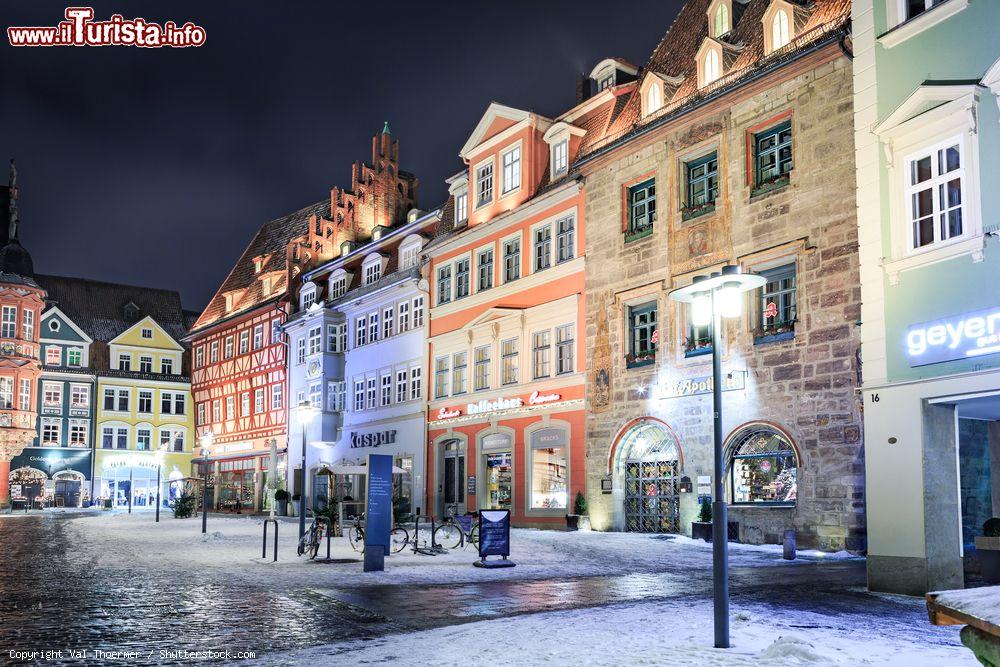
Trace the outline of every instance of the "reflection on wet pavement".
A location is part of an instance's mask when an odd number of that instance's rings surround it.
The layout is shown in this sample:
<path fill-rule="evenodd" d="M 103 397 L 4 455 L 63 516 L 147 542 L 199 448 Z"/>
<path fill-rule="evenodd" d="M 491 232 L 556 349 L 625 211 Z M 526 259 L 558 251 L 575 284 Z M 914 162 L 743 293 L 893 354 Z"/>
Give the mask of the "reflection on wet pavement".
<path fill-rule="evenodd" d="M 67 517 L 41 515 L 0 521 L 0 541 L 6 553 L 0 573 L 0 649 L 30 650 L 75 649 L 139 650 L 150 657 L 129 664 L 162 664 L 158 650 L 254 650 L 258 656 L 271 652 L 507 616 L 582 607 L 679 597 L 708 597 L 711 593 L 711 571 L 705 568 L 656 573 L 436 585 L 385 585 L 317 590 L 305 588 L 285 590 L 239 580 L 220 569 L 172 571 L 104 564 L 99 555 L 87 558 L 75 552 L 65 532 Z M 749 601 L 764 601 L 776 593 L 787 597 L 781 603 L 804 604 L 824 592 L 864 585 L 864 562 L 851 561 L 732 569 L 733 597 Z"/>

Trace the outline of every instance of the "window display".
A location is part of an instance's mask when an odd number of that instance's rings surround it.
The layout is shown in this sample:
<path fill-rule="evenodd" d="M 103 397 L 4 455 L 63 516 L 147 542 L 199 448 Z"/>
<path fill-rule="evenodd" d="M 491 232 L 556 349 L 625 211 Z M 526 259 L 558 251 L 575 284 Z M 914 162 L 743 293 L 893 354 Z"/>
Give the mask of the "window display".
<path fill-rule="evenodd" d="M 511 509 L 512 489 L 512 474 L 511 451 L 486 454 L 486 473 L 484 507 L 491 509 Z"/>
<path fill-rule="evenodd" d="M 775 430 L 767 428 L 756 428 L 739 437 L 732 450 L 730 474 L 732 504 L 773 504 L 794 505 L 797 494 L 797 459 L 794 449 L 784 436 Z"/>
<path fill-rule="evenodd" d="M 531 437 L 531 476 L 530 481 L 532 509 L 563 509 L 567 508 L 568 490 L 568 435 L 565 430 L 556 428 L 546 428 L 534 432 Z"/>

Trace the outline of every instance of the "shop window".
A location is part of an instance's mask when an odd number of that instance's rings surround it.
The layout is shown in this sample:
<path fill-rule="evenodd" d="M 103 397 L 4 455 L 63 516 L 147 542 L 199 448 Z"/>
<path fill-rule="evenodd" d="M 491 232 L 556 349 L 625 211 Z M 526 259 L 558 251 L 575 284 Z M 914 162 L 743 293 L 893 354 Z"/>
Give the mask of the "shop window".
<path fill-rule="evenodd" d="M 758 327 L 755 333 L 755 343 L 762 343 L 788 339 L 794 337 L 794 328 L 797 316 L 796 307 L 796 270 L 795 263 L 760 272 L 767 281 L 760 291 L 758 298 Z"/>
<path fill-rule="evenodd" d="M 786 185 L 789 181 L 789 175 L 793 168 L 792 130 L 790 120 L 754 135 L 753 140 L 754 156 L 754 190 L 752 194 L 757 194 Z"/>
<path fill-rule="evenodd" d="M 476 348 L 474 352 L 475 357 L 474 378 L 474 388 L 476 391 L 489 389 L 491 382 L 491 349 L 489 345 L 485 345 Z"/>
<path fill-rule="evenodd" d="M 519 338 L 514 338 L 502 341 L 501 348 L 502 376 L 502 384 L 506 385 L 519 383 L 518 363 L 519 351 Z"/>
<path fill-rule="evenodd" d="M 651 178 L 627 189 L 627 224 L 625 234 L 626 242 L 651 235 L 656 218 L 655 180 Z"/>
<path fill-rule="evenodd" d="M 512 477 L 512 453 L 510 449 L 510 437 L 502 435 L 488 435 L 483 440 L 483 448 L 493 450 L 502 447 L 507 447 L 502 451 L 489 451 L 484 454 L 485 471 L 485 479 L 484 496 L 482 500 L 484 507 L 490 509 L 512 509 L 513 482 Z"/>
<path fill-rule="evenodd" d="M 759 425 L 739 433 L 731 446 L 729 479 L 732 504 L 794 505 L 797 497 L 797 457 L 794 449 L 785 436 L 775 429 Z"/>
<path fill-rule="evenodd" d="M 682 220 L 688 220 L 714 211 L 718 193 L 718 162 L 716 152 L 688 162 L 685 166 L 686 178 L 686 203 L 682 210 Z"/>
<path fill-rule="evenodd" d="M 640 305 L 628 307 L 627 311 L 629 335 L 629 348 L 626 357 L 626 365 L 629 369 L 649 365 L 655 362 L 657 322 L 656 301 Z"/>
<path fill-rule="evenodd" d="M 492 288 L 493 284 L 493 275 L 494 253 L 492 248 L 479 252 L 477 256 L 478 285 L 477 289 L 481 292 Z"/>
<path fill-rule="evenodd" d="M 543 428 L 532 433 L 530 439 L 530 508 L 535 509 L 563 509 L 567 508 L 568 492 L 568 433 L 562 428 Z"/>

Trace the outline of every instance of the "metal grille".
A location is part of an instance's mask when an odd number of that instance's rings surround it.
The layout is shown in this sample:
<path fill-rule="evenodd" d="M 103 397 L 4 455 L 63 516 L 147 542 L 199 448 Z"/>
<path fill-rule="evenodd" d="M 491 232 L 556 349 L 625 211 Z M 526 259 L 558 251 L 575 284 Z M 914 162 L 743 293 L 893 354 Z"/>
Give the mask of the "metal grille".
<path fill-rule="evenodd" d="M 651 532 L 655 533 L 678 532 L 679 523 L 677 461 L 637 461 L 631 460 L 625 462 L 625 487 L 624 510 L 626 530 L 632 532 Z"/>

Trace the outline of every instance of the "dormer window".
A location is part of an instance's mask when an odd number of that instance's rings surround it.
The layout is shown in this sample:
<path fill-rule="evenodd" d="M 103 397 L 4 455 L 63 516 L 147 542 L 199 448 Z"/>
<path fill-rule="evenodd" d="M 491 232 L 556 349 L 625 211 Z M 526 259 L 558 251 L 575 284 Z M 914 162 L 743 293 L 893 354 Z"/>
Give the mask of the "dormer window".
<path fill-rule="evenodd" d="M 713 20 L 713 36 L 718 37 L 727 33 L 730 31 L 729 14 L 728 8 L 725 4 L 721 4 L 716 8 Z"/>
<path fill-rule="evenodd" d="M 706 52 L 703 63 L 703 86 L 707 86 L 720 78 L 720 65 L 718 53 L 713 49 Z"/>
<path fill-rule="evenodd" d="M 308 310 L 316 301 L 316 286 L 311 284 L 304 287 L 301 292 L 300 301 L 302 310 Z"/>
<path fill-rule="evenodd" d="M 344 295 L 347 291 L 351 275 L 341 269 L 334 272 L 329 279 L 329 299 L 335 299 Z"/>
<path fill-rule="evenodd" d="M 264 277 L 261 282 L 262 295 L 266 297 L 270 296 L 273 288 L 273 279 L 270 277 Z M 228 310 L 228 304 L 227 307 Z"/>
<path fill-rule="evenodd" d="M 564 174 L 568 171 L 568 139 L 564 139 L 552 145 L 552 167 L 553 175 L 558 176 Z"/>
<path fill-rule="evenodd" d="M 418 235 L 411 235 L 400 244 L 399 251 L 399 265 L 401 269 L 410 269 L 419 265 L 419 257 L 422 244 L 421 239 Z"/>
<path fill-rule="evenodd" d="M 778 50 L 789 43 L 789 23 L 787 13 L 783 10 L 778 10 L 772 19 L 771 31 L 772 39 L 772 50 Z"/>
<path fill-rule="evenodd" d="M 493 161 L 491 159 L 485 163 L 480 165 L 476 169 L 476 180 L 477 208 L 489 204 L 493 201 Z"/>
<path fill-rule="evenodd" d="M 381 278 L 385 260 L 379 253 L 372 253 L 365 258 L 362 269 L 363 273 L 364 285 L 369 285 L 374 283 Z"/>
<path fill-rule="evenodd" d="M 761 18 L 764 37 L 765 54 L 771 54 L 788 45 L 796 35 L 796 26 L 801 27 L 808 14 L 808 10 L 799 5 L 793 5 L 787 0 L 773 0 Z"/>
<path fill-rule="evenodd" d="M 662 86 L 655 84 L 649 87 L 646 96 L 646 115 L 652 114 L 659 110 L 662 106 Z"/>
<path fill-rule="evenodd" d="M 597 80 L 597 85 L 598 91 L 602 91 L 615 85 L 615 71 L 613 68 L 609 68 L 600 74 Z"/>
<path fill-rule="evenodd" d="M 449 194 L 453 197 L 454 203 L 454 219 L 455 223 L 464 223 L 468 218 L 469 213 L 468 172 L 460 172 L 446 181 L 449 185 Z"/>
<path fill-rule="evenodd" d="M 263 265 L 263 258 L 256 258 L 253 260 L 254 264 L 254 268 L 255 274 L 259 274 L 261 272 Z"/>
<path fill-rule="evenodd" d="M 464 222 L 468 217 L 468 195 L 467 191 L 465 191 L 455 196 L 455 222 Z"/>

